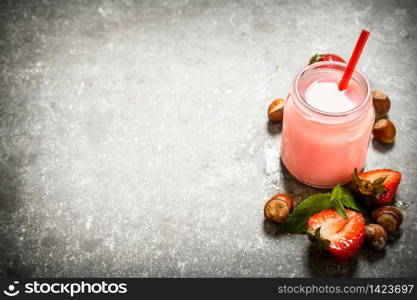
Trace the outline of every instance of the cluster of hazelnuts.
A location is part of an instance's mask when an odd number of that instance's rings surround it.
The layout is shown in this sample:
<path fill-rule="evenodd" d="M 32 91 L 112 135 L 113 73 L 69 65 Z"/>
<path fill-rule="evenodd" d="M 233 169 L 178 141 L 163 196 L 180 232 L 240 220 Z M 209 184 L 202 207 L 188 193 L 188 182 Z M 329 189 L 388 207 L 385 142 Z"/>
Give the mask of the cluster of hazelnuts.
<path fill-rule="evenodd" d="M 374 223 L 365 226 L 365 240 L 367 244 L 377 250 L 381 250 L 384 249 L 388 241 L 388 234 L 398 230 L 403 220 L 403 213 L 397 208 L 393 206 L 383 206 L 374 210 L 371 215 L 371 218 Z"/>
<path fill-rule="evenodd" d="M 372 91 L 373 105 L 375 110 L 376 116 L 376 121 L 373 128 L 373 135 L 375 139 L 381 142 L 386 143 L 393 143 L 395 139 L 396 129 L 394 125 L 391 121 L 386 118 L 391 106 L 391 103 L 389 97 L 383 93 L 379 91 L 375 90 L 376 91 Z"/>
<path fill-rule="evenodd" d="M 371 218 L 374 223 L 369 224 L 365 226 L 365 241 L 367 245 L 377 250 L 383 250 L 388 242 L 388 234 L 397 231 L 403 220 L 403 213 L 397 208 L 393 206 L 383 206 L 374 210 L 371 215 Z M 292 198 L 285 194 L 277 194 L 267 201 L 264 207 L 264 215 L 267 220 L 279 223 L 283 223 L 291 212 L 294 206 Z"/>
<path fill-rule="evenodd" d="M 373 135 L 375 139 L 381 142 L 386 143 L 393 143 L 395 139 L 396 133 L 396 129 L 394 125 L 391 121 L 387 119 L 387 115 L 389 111 L 391 106 L 391 102 L 388 96 L 383 93 L 376 90 L 372 92 L 373 105 L 375 110 L 376 116 L 376 121 L 373 128 Z M 285 100 L 281 98 L 278 98 L 271 103 L 268 108 L 268 117 L 270 121 L 276 122 L 280 122 L 283 120 Z"/>

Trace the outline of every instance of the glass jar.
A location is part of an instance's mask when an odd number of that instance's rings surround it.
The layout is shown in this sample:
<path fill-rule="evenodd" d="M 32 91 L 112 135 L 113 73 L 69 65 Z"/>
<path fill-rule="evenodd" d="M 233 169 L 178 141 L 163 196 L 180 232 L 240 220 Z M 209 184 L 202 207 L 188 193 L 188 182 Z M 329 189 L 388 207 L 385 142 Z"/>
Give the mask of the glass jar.
<path fill-rule="evenodd" d="M 365 76 L 359 71 L 354 71 L 348 87 L 355 87 L 354 92 L 359 101 L 351 110 L 340 112 L 331 112 L 318 109 L 309 104 L 305 99 L 305 92 L 314 79 L 325 78 L 329 76 L 341 78 L 346 67 L 345 63 L 329 62 L 320 62 L 311 65 L 302 70 L 296 78 L 292 89 L 286 100 L 284 112 L 281 146 L 281 158 L 288 171 L 298 180 L 308 185 L 325 188 L 348 182 L 355 168 L 362 170 L 364 166 L 368 149 L 375 116 L 369 83 Z"/>

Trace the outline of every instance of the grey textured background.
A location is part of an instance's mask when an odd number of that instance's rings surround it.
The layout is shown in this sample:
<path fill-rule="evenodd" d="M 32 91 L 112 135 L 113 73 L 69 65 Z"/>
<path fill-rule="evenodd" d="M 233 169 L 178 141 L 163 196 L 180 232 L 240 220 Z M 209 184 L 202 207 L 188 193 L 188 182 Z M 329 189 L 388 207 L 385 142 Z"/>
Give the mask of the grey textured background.
<path fill-rule="evenodd" d="M 280 277 L 337 276 L 381 277 L 417 275 L 416 174 L 417 54 L 417 6 L 415 1 L 133 1 L 0 1 L 0 275 L 5 276 L 264 276 Z M 397 126 L 398 138 L 393 147 L 371 142 L 366 168 L 392 168 L 402 171 L 403 177 L 396 201 L 408 214 L 402 231 L 382 254 L 366 249 L 350 262 L 336 264 L 313 253 L 305 235 L 276 235 L 274 225 L 264 222 L 262 209 L 266 199 L 278 192 L 286 192 L 299 200 L 317 191 L 293 180 L 279 162 L 280 125 L 267 124 L 266 107 L 274 98 L 286 96 L 297 73 L 314 53 L 330 51 L 348 58 L 362 27 L 373 31 L 358 66 L 372 82 L 372 86 L 388 94 L 392 100 L 391 118 Z"/>

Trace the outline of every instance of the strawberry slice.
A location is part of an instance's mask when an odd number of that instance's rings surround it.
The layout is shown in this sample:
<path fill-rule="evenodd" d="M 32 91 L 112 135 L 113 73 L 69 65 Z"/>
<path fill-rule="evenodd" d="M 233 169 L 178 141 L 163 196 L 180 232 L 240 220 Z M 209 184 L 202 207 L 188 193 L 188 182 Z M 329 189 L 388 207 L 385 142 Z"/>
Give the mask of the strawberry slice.
<path fill-rule="evenodd" d="M 346 260 L 354 256 L 358 252 L 362 245 L 365 233 L 365 220 L 361 213 L 348 209 L 346 211 L 348 218 L 344 219 L 335 209 L 328 209 L 311 216 L 308 220 L 308 228 L 307 233 L 311 241 L 320 247 L 330 252 L 333 258 L 337 261 L 341 261 Z"/>
<path fill-rule="evenodd" d="M 401 180 L 401 173 L 393 170 L 387 169 L 378 169 L 357 174 L 356 169 L 353 175 L 351 185 L 354 191 L 364 196 L 365 196 L 365 200 L 369 200 L 370 204 L 374 206 L 382 206 L 390 204 L 392 202 Z"/>
<path fill-rule="evenodd" d="M 346 62 L 343 58 L 336 54 L 315 54 L 310 58 L 309 65 L 310 65 L 317 62 L 325 61 L 342 62 L 346 63 Z"/>

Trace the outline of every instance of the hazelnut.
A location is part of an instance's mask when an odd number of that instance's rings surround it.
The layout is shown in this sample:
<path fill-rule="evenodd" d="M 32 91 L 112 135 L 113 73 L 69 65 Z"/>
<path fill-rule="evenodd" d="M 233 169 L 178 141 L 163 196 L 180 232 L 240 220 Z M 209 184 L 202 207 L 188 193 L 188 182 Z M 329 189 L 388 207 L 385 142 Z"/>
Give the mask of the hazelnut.
<path fill-rule="evenodd" d="M 394 124 L 390 121 L 386 119 L 380 119 L 374 124 L 373 131 L 374 138 L 379 141 L 385 143 L 393 143 L 395 139 L 396 131 Z"/>
<path fill-rule="evenodd" d="M 383 206 L 373 211 L 371 215 L 372 220 L 383 227 L 388 232 L 392 232 L 398 229 L 401 224 L 403 220 L 403 215 L 401 211 L 397 208 L 393 206 Z"/>
<path fill-rule="evenodd" d="M 283 119 L 283 117 L 285 100 L 281 98 L 278 98 L 271 103 L 268 108 L 268 116 L 271 121 L 276 121 L 276 122 L 284 120 Z"/>
<path fill-rule="evenodd" d="M 266 219 L 276 222 L 281 223 L 285 220 L 293 208 L 293 201 L 288 195 L 284 194 L 277 194 L 270 199 L 265 205 L 264 210 L 264 215 Z"/>
<path fill-rule="evenodd" d="M 381 225 L 375 224 L 370 224 L 365 227 L 365 239 L 368 245 L 372 246 L 375 250 L 380 250 L 384 249 L 387 243 L 388 239 L 388 235 L 386 231 Z"/>
<path fill-rule="evenodd" d="M 389 97 L 383 93 L 379 91 L 376 90 L 372 92 L 373 103 L 377 116 L 383 116 L 387 114 L 390 109 L 391 103 Z"/>

